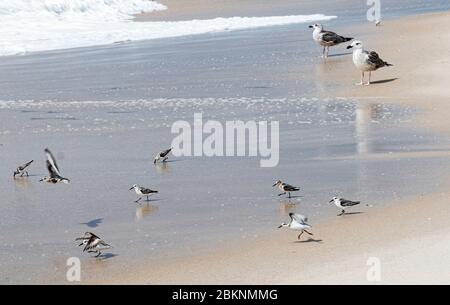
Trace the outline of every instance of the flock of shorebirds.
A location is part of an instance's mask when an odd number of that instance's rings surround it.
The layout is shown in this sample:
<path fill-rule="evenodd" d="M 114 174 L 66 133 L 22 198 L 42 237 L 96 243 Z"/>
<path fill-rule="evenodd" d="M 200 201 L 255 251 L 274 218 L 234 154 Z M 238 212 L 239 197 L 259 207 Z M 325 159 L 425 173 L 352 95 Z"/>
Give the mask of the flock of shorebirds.
<path fill-rule="evenodd" d="M 354 41 L 346 48 L 349 49 L 353 48 L 353 63 L 361 72 L 361 81 L 356 85 L 369 85 L 371 80 L 371 72 L 383 67 L 392 65 L 381 59 L 377 53 L 373 51 L 366 51 L 361 41 Z M 308 26 L 313 29 L 313 40 L 323 47 L 322 57 L 327 58 L 329 54 L 329 48 L 354 39 L 342 36 L 330 31 L 326 31 L 320 23 Z M 87 232 L 81 237 L 75 239 L 82 242 L 78 246 L 84 246 L 83 252 L 93 253 L 97 253 L 96 257 L 98 257 L 107 249 L 112 247 L 92 232 Z M 69 179 L 62 176 L 55 158 L 49 149 L 45 149 L 45 153 L 47 157 L 46 164 L 49 175 L 40 179 L 41 182 L 45 182 L 53 184 L 62 183 L 70 183 Z M 300 239 L 303 233 L 314 235 L 308 231 L 312 226 L 307 223 L 308 218 L 300 214 L 293 213 L 289 213 L 290 219 L 290 223 L 282 223 L 279 228 L 285 227 L 300 232 L 297 239 Z M 359 204 L 361 202 L 342 199 L 344 198 L 333 197 L 329 203 L 333 203 L 342 211 L 338 216 L 343 216 L 348 208 Z M 138 203 L 144 197 L 146 197 L 146 201 L 150 201 L 149 197 L 159 192 L 158 191 L 147 188 L 135 184 L 129 189 L 134 191 L 140 197 L 134 202 Z M 301 188 L 290 185 L 279 180 L 272 187 L 276 187 L 282 191 L 278 196 L 287 195 L 291 199 L 291 192 L 297 192 Z M 33 160 L 20 166 L 15 170 L 13 176 L 15 180 L 18 175 L 20 177 L 29 176 L 28 170 L 34 161 Z M 167 161 L 172 148 L 170 148 L 158 153 L 153 160 L 154 164 Z M 369 72 L 368 82 L 364 83 L 365 73 Z"/>
<path fill-rule="evenodd" d="M 393 66 L 391 64 L 381 59 L 377 53 L 373 51 L 369 51 L 365 50 L 362 41 L 356 40 L 346 47 L 353 50 L 352 56 L 353 62 L 357 69 L 361 71 L 361 81 L 355 85 L 370 85 L 371 81 L 371 73 L 383 67 Z M 329 48 L 346 42 L 352 41 L 355 38 L 345 37 L 330 31 L 324 30 L 324 27 L 320 23 L 308 26 L 314 30 L 312 36 L 314 41 L 323 47 L 322 57 L 325 59 L 328 58 L 329 52 Z M 365 73 L 368 73 L 368 81 L 364 83 L 365 77 Z M 380 23 L 379 21 L 376 23 L 377 27 Z"/>
<path fill-rule="evenodd" d="M 96 257 L 102 256 L 102 251 L 113 248 L 99 237 L 91 232 L 85 232 L 84 236 L 74 239 L 81 242 L 78 246 L 84 246 L 83 252 L 96 253 Z M 47 158 L 46 165 L 49 175 L 42 178 L 38 181 L 53 184 L 63 183 L 69 184 L 70 180 L 62 176 L 54 156 L 48 148 L 44 150 Z M 282 223 L 278 228 L 286 227 L 293 230 L 299 231 L 298 240 L 304 232 L 310 235 L 314 235 L 307 230 L 312 227 L 307 223 L 308 219 L 304 216 L 299 214 L 289 213 L 291 220 L 289 223 Z M 147 202 L 150 201 L 149 197 L 159 192 L 157 191 L 134 184 L 129 190 L 134 190 L 139 197 L 135 202 L 138 203 L 145 196 Z M 301 189 L 278 180 L 272 185 L 283 191 L 278 196 L 287 195 L 288 198 L 292 198 L 291 193 L 299 191 Z M 338 216 L 345 214 L 347 208 L 359 204 L 359 201 L 351 201 L 335 197 L 329 202 L 334 204 L 342 210 Z M 13 174 L 13 178 L 22 177 L 29 177 L 28 171 L 34 160 L 30 161 L 17 167 Z M 164 163 L 168 161 L 168 156 L 172 150 L 171 148 L 160 152 L 154 157 L 154 165 L 158 162 Z"/>

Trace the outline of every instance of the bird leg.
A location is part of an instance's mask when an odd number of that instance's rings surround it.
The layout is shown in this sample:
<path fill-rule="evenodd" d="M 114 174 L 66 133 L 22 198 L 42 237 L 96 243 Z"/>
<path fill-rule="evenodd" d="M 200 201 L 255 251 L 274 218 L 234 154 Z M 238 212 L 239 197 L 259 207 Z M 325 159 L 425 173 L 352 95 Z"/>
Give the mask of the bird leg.
<path fill-rule="evenodd" d="M 292 193 L 288 192 L 288 198 L 291 198 L 291 194 Z"/>
<path fill-rule="evenodd" d="M 325 58 L 328 58 L 329 52 L 329 46 L 327 46 L 326 49 L 326 54 Z"/>
<path fill-rule="evenodd" d="M 345 210 L 342 210 L 341 214 L 336 215 L 338 216 L 341 216 L 345 214 Z"/>
<path fill-rule="evenodd" d="M 326 47 L 325 46 L 323 47 L 322 58 L 326 58 L 326 54 L 325 56 L 326 51 Z"/>
<path fill-rule="evenodd" d="M 279 194 L 277 195 L 280 196 L 287 194 L 286 193 L 286 192 Z"/>
<path fill-rule="evenodd" d="M 300 234 L 298 235 L 298 239 L 299 241 L 304 231 L 302 230 Z"/>
<path fill-rule="evenodd" d="M 361 72 L 361 81 L 360 82 L 355 84 L 356 85 L 360 85 L 358 86 L 363 85 L 364 79 L 364 72 Z"/>
<path fill-rule="evenodd" d="M 25 172 L 27 177 L 29 177 L 29 173 L 27 171 Z"/>
<path fill-rule="evenodd" d="M 306 233 L 312 236 L 313 234 L 309 232 L 306 230 L 304 230 Z"/>
<path fill-rule="evenodd" d="M 149 198 L 149 196 L 146 196 L 146 201 L 150 201 Z"/>
<path fill-rule="evenodd" d="M 102 254 L 101 251 L 98 251 L 98 253 L 95 257 L 97 258 L 98 257 Z"/>
<path fill-rule="evenodd" d="M 371 81 L 371 71 L 369 71 L 369 77 L 368 82 L 364 85 L 370 85 Z"/>
<path fill-rule="evenodd" d="M 134 202 L 138 203 L 142 198 L 143 197 L 140 198 Z"/>

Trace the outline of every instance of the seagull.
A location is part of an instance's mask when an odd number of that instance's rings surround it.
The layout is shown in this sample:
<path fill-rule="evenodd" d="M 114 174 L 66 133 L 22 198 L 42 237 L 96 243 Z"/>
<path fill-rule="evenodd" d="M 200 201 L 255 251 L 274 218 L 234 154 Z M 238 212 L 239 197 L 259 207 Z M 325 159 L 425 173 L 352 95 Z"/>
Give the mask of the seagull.
<path fill-rule="evenodd" d="M 162 162 L 166 162 L 168 158 L 168 154 L 172 151 L 172 148 L 169 148 L 169 149 L 162 151 L 157 154 L 154 159 L 154 164 L 155 164 L 162 159 L 161 163 Z"/>
<path fill-rule="evenodd" d="M 146 196 L 148 202 L 149 200 L 149 196 L 150 196 L 155 193 L 158 193 L 158 191 L 145 188 L 140 186 L 136 184 L 135 184 L 129 189 L 132 190 L 134 189 L 137 195 L 141 196 L 138 200 L 134 201 L 137 203 L 141 200 L 143 196 Z"/>
<path fill-rule="evenodd" d="M 18 176 L 20 173 L 20 177 L 24 177 L 23 176 L 25 173 L 27 177 L 29 176 L 28 172 L 26 170 L 34 161 L 35 160 L 31 160 L 31 161 L 18 167 L 17 168 L 13 175 L 14 179 L 15 178 L 17 174 Z"/>
<path fill-rule="evenodd" d="M 341 214 L 336 215 L 338 216 L 343 216 L 341 215 L 345 214 L 345 210 L 346 208 L 354 206 L 360 204 L 360 201 L 352 201 L 341 198 L 333 197 L 331 201 L 329 202 L 330 204 L 333 203 L 338 207 L 342 209 L 342 210 Z"/>
<path fill-rule="evenodd" d="M 350 41 L 354 38 L 350 38 L 342 36 L 341 36 L 333 32 L 324 30 L 323 25 L 319 24 L 313 24 L 315 25 L 311 25 L 308 27 L 314 29 L 313 34 L 313 40 L 323 47 L 323 51 L 322 55 L 323 59 L 328 57 L 329 49 L 330 46 L 333 46 L 346 42 Z"/>
<path fill-rule="evenodd" d="M 61 176 L 59 169 L 56 163 L 56 161 L 53 155 L 47 147 L 45 150 L 47 157 L 46 165 L 47 163 L 47 168 L 49 172 L 50 176 L 46 176 L 39 180 L 41 181 L 56 184 L 59 182 L 62 182 L 66 184 L 70 183 L 70 180 Z"/>
<path fill-rule="evenodd" d="M 97 236 L 94 234 L 90 232 L 86 232 L 84 236 L 76 239 L 77 240 L 82 240 L 82 242 L 79 246 L 85 245 L 83 252 L 87 251 L 89 253 L 96 253 L 98 254 L 94 257 L 99 257 L 102 253 L 102 251 L 109 249 L 113 248 L 112 247 Z"/>
<path fill-rule="evenodd" d="M 353 62 L 356 67 L 361 71 L 361 79 L 360 83 L 355 84 L 358 85 L 370 85 L 371 76 L 371 72 L 383 67 L 388 66 L 394 66 L 387 62 L 382 60 L 376 52 L 372 51 L 367 51 L 363 49 L 363 43 L 360 41 L 354 41 L 351 45 L 347 46 L 347 50 L 353 48 Z M 368 82 L 364 84 L 364 76 L 365 72 L 369 72 L 369 77 Z"/>
<path fill-rule="evenodd" d="M 284 184 L 281 180 L 277 180 L 273 186 L 273 187 L 277 186 L 283 193 L 277 195 L 279 196 L 284 195 L 287 193 L 288 193 L 288 198 L 291 198 L 291 192 L 299 191 L 301 189 L 285 183 Z"/>
<path fill-rule="evenodd" d="M 286 227 L 293 230 L 300 231 L 302 232 L 298 235 L 298 239 L 300 240 L 301 235 L 305 232 L 310 235 L 314 235 L 305 229 L 313 228 L 308 224 L 307 225 L 308 218 L 300 214 L 290 213 L 289 214 L 291 220 L 288 224 L 284 223 L 281 224 L 278 228 Z"/>

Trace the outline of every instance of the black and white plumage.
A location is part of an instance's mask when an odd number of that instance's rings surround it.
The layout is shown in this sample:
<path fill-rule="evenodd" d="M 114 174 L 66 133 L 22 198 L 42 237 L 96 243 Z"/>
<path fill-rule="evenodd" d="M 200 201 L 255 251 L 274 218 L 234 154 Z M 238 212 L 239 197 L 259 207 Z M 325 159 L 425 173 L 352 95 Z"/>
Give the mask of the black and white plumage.
<path fill-rule="evenodd" d="M 334 203 L 337 207 L 341 209 L 341 214 L 338 214 L 338 216 L 342 216 L 347 211 L 345 211 L 347 208 L 355 206 L 360 204 L 360 201 L 353 201 L 344 199 L 342 198 L 334 197 L 330 200 L 329 204 Z"/>
<path fill-rule="evenodd" d="M 159 192 L 157 191 L 142 187 L 136 184 L 135 184 L 129 189 L 131 190 L 135 189 L 134 190 L 140 197 L 134 202 L 138 203 L 142 198 L 142 197 L 146 196 L 146 200 L 149 201 L 149 196 L 153 195 L 154 194 Z"/>
<path fill-rule="evenodd" d="M 284 183 L 280 180 L 277 180 L 273 186 L 273 187 L 277 186 L 283 193 L 277 195 L 279 196 L 284 195 L 287 193 L 288 193 L 288 198 L 291 198 L 291 192 L 295 192 L 300 190 L 300 188 Z"/>
<path fill-rule="evenodd" d="M 45 151 L 47 157 L 46 166 L 47 164 L 47 169 L 49 173 L 49 176 L 47 176 L 43 177 L 40 181 L 56 184 L 60 182 L 68 184 L 70 180 L 61 176 L 59 168 L 53 155 L 47 147 Z"/>
<path fill-rule="evenodd" d="M 168 158 L 168 154 L 172 151 L 172 148 L 168 148 L 170 149 L 167 149 L 158 153 L 155 157 L 154 160 L 154 164 L 156 164 L 158 162 L 166 162 Z"/>
<path fill-rule="evenodd" d="M 20 175 L 20 177 L 23 177 L 24 173 L 28 178 L 29 175 L 27 170 L 26 169 L 35 161 L 33 160 L 30 161 L 18 167 L 17 168 L 13 175 L 13 179 L 14 178 L 18 175 Z"/>
<path fill-rule="evenodd" d="M 312 37 L 313 35 L 313 40 L 320 45 L 323 46 L 323 51 L 322 56 L 323 58 L 327 58 L 329 53 L 329 47 L 331 46 L 335 46 L 342 43 L 347 42 L 352 40 L 354 38 L 352 38 L 341 36 L 333 32 L 329 31 L 325 31 L 322 25 L 320 24 L 313 24 L 315 25 L 311 25 L 308 27 L 314 29 L 313 32 Z"/>
<path fill-rule="evenodd" d="M 370 85 L 371 79 L 371 72 L 383 67 L 393 66 L 393 65 L 381 59 L 377 53 L 373 51 L 368 51 L 364 50 L 362 41 L 355 41 L 346 48 L 348 49 L 353 49 L 353 62 L 357 69 L 361 71 L 361 81 L 355 85 Z M 369 78 L 367 83 L 364 83 L 365 72 L 369 72 Z"/>
<path fill-rule="evenodd" d="M 79 246 L 85 245 L 83 252 L 93 253 L 97 253 L 96 257 L 99 257 L 102 253 L 102 251 L 113 248 L 112 247 L 112 246 L 103 241 L 103 240 L 94 234 L 90 232 L 86 232 L 84 236 L 76 239 L 77 241 L 81 240 L 82 242 Z"/>
<path fill-rule="evenodd" d="M 293 230 L 300 231 L 301 231 L 299 235 L 298 234 L 298 238 L 299 240 L 304 232 L 312 236 L 313 234 L 306 230 L 312 228 L 307 222 L 308 218 L 303 215 L 294 213 L 289 213 L 289 215 L 291 219 L 289 223 L 288 224 L 284 223 L 281 224 L 278 228 L 286 227 Z"/>

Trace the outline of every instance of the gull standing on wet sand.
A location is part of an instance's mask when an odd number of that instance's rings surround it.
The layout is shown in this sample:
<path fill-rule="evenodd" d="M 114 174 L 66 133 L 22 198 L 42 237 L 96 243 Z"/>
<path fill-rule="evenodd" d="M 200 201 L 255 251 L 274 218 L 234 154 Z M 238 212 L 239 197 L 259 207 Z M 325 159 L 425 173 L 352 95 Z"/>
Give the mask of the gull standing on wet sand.
<path fill-rule="evenodd" d="M 350 38 L 342 36 L 330 31 L 325 31 L 322 25 L 320 24 L 313 24 L 315 25 L 311 25 L 308 27 L 314 29 L 312 36 L 313 36 L 313 40 L 323 47 L 322 57 L 327 59 L 329 52 L 329 46 L 333 46 L 346 42 L 350 41 L 354 38 Z"/>
<path fill-rule="evenodd" d="M 277 195 L 279 196 L 284 195 L 287 193 L 288 193 L 288 198 L 291 198 L 291 192 L 299 191 L 300 189 L 300 188 L 284 183 L 280 180 L 277 180 L 273 186 L 273 187 L 277 186 L 283 193 Z"/>
<path fill-rule="evenodd" d="M 346 48 L 349 49 L 353 48 L 353 62 L 356 67 L 361 71 L 361 81 L 355 85 L 370 85 L 371 79 L 371 72 L 383 67 L 394 66 L 387 62 L 382 60 L 376 52 L 372 51 L 368 51 L 364 50 L 362 41 L 354 41 L 351 45 Z M 369 72 L 368 82 L 364 84 L 364 78 L 365 72 Z"/>
<path fill-rule="evenodd" d="M 152 194 L 158 193 L 158 191 L 142 187 L 136 184 L 135 184 L 129 189 L 131 190 L 135 189 L 136 195 L 137 193 L 140 197 L 139 199 L 134 202 L 138 203 L 141 200 L 143 196 L 146 196 L 146 201 L 150 201 L 149 198 Z"/>
<path fill-rule="evenodd" d="M 305 232 L 310 235 L 314 235 L 305 229 L 307 229 L 313 228 L 308 224 L 307 225 L 308 218 L 300 214 L 289 213 L 291 220 L 288 224 L 284 223 L 281 224 L 278 228 L 286 227 L 293 230 L 297 231 L 301 231 L 301 232 L 298 236 L 298 240 L 300 240 L 301 235 Z"/>
<path fill-rule="evenodd" d="M 345 210 L 350 207 L 360 204 L 360 201 L 352 201 L 341 198 L 333 197 L 331 201 L 328 203 L 334 203 L 338 208 L 342 209 L 342 210 L 341 214 L 336 215 L 338 216 L 343 216 L 341 215 L 345 214 Z"/>
<path fill-rule="evenodd" d="M 172 148 L 169 148 L 169 149 L 162 151 L 157 154 L 154 159 L 154 164 L 156 164 L 158 162 L 166 162 L 168 158 L 168 154 L 171 152 Z"/>
<path fill-rule="evenodd" d="M 62 182 L 66 184 L 70 183 L 70 180 L 61 176 L 60 172 L 55 159 L 53 155 L 48 148 L 44 150 L 47 156 L 47 160 L 46 162 L 48 171 L 50 176 L 46 176 L 41 179 L 40 180 L 40 181 L 56 184 L 59 182 Z"/>
<path fill-rule="evenodd" d="M 113 247 L 106 243 L 104 241 L 94 234 L 89 232 L 86 232 L 84 236 L 76 239 L 77 240 L 82 240 L 82 243 L 78 246 L 85 245 L 83 252 L 87 251 L 89 253 L 96 253 L 98 254 L 94 257 L 99 257 L 102 253 L 102 251 L 107 250 L 112 248 Z"/>
<path fill-rule="evenodd" d="M 13 175 L 13 178 L 20 174 L 20 178 L 21 176 L 22 178 L 25 173 L 28 178 L 29 175 L 27 170 L 26 170 L 34 161 L 35 160 L 31 160 L 31 161 L 18 167 L 17 168 Z"/>

